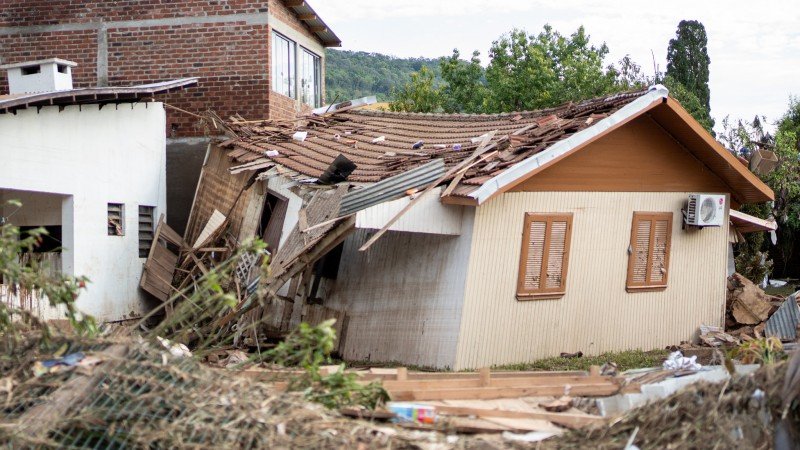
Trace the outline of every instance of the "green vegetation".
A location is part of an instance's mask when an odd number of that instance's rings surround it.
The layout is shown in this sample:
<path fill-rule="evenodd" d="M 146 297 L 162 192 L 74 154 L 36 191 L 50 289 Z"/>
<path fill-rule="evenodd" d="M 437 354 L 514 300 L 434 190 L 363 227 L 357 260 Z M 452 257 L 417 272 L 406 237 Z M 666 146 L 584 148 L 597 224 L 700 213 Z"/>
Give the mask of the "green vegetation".
<path fill-rule="evenodd" d="M 328 49 L 326 53 L 326 101 L 330 103 L 358 98 L 370 95 L 376 95 L 379 101 L 385 101 L 390 99 L 391 90 L 400 86 L 409 81 L 413 72 L 419 71 L 426 65 L 434 75 L 434 79 L 439 80 L 438 63 L 436 59 L 420 58 L 399 58 L 381 54 L 356 51 L 347 51 Z"/>
<path fill-rule="evenodd" d="M 757 116 L 751 121 L 738 121 L 734 125 L 727 116 L 723 121 L 723 132 L 718 138 L 734 154 L 747 157 L 758 148 L 769 149 L 775 153 L 779 161 L 775 170 L 759 177 L 775 192 L 775 204 L 745 205 L 741 211 L 762 218 L 772 217 L 778 222 L 777 245 L 773 246 L 763 233 L 750 233 L 745 236 L 745 243 L 741 244 L 736 262 L 737 271 L 754 281 L 762 279 L 765 274 L 772 272 L 774 259 L 776 273 L 786 275 L 787 263 L 793 258 L 799 243 L 796 238 L 800 232 L 800 156 L 798 135 L 800 137 L 800 100 L 791 98 L 786 112 L 777 124 L 777 130 L 773 136 L 763 130 L 764 116 Z M 767 254 L 771 257 L 762 262 L 762 256 Z"/>
<path fill-rule="evenodd" d="M 687 92 L 681 93 L 684 98 L 675 97 L 705 126 L 710 122 L 709 131 L 713 128 L 714 122 L 710 115 L 710 106 L 709 71 L 710 59 L 707 52 L 707 36 L 703 24 L 694 20 L 682 20 L 678 25 L 675 38 L 669 41 L 667 56 L 667 70 L 666 75 L 671 81 L 673 88 L 682 85 Z M 695 97 L 699 105 L 684 105 L 684 99 L 689 103 L 688 97 L 690 93 Z"/>
<path fill-rule="evenodd" d="M 0 277 L 6 286 L 13 286 L 21 297 L 34 294 L 40 297 L 45 296 L 52 307 L 60 306 L 64 308 L 66 317 L 77 334 L 91 337 L 98 333 L 97 323 L 93 317 L 81 313 L 75 305 L 75 301 L 89 280 L 84 277 L 76 277 L 60 274 L 55 274 L 43 267 L 33 257 L 25 263 L 20 262 L 20 254 L 31 253 L 48 233 L 44 228 L 29 230 L 23 237 L 19 228 L 10 223 L 5 223 L 0 226 Z M 15 341 L 20 332 L 19 320 L 30 325 L 34 325 L 42 331 L 42 343 L 46 344 L 51 336 L 50 328 L 24 309 L 12 307 L 6 301 L 0 301 L 0 333 L 10 342 Z M 7 208 L 21 208 L 22 204 L 14 199 L 5 203 Z"/>
<path fill-rule="evenodd" d="M 515 29 L 494 41 L 489 52 L 489 63 L 485 70 L 481 65 L 479 52 L 475 51 L 469 61 L 463 61 L 457 48 L 450 57 L 438 60 L 442 83 L 438 85 L 429 74 L 415 77 L 394 93 L 394 110 L 422 112 L 441 111 L 452 113 L 492 113 L 539 109 L 628 89 L 643 84 L 643 80 L 630 80 L 631 70 L 622 75 L 614 66 L 604 67 L 604 59 L 609 51 L 606 45 L 595 46 L 590 43 L 590 38 L 582 26 L 570 36 L 563 35 L 547 24 L 539 34 L 528 34 L 525 30 Z"/>
<path fill-rule="evenodd" d="M 606 363 L 615 363 L 619 372 L 637 368 L 660 367 L 669 354 L 670 350 L 654 350 L 648 351 L 632 350 L 630 351 L 604 353 L 596 356 L 588 356 L 568 358 L 562 357 L 555 357 L 543 359 L 527 363 L 512 364 L 492 367 L 496 370 L 523 371 L 561 371 L 588 370 L 593 365 L 601 366 Z"/>
<path fill-rule="evenodd" d="M 265 359 L 286 367 L 298 366 L 304 368 L 306 373 L 291 380 L 289 389 L 303 391 L 308 400 L 322 404 L 330 409 L 355 404 L 373 409 L 390 398 L 378 381 L 363 385 L 357 381 L 358 377 L 355 373 L 344 373 L 345 365 L 341 364 L 335 372 L 324 374 L 320 370 L 322 365 L 332 363 L 330 355 L 334 348 L 336 336 L 333 326 L 335 318 L 314 326 L 303 323 L 284 340 L 273 349 L 264 354 Z"/>

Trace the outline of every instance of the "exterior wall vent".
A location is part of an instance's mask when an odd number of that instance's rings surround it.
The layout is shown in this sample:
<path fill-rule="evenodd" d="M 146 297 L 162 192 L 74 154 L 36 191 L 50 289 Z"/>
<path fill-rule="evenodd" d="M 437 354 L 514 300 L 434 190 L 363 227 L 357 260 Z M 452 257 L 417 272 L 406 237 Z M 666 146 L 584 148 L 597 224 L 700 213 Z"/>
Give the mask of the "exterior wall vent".
<path fill-rule="evenodd" d="M 73 88 L 71 68 L 78 65 L 74 62 L 55 58 L 11 64 L 0 66 L 0 69 L 7 70 L 9 89 L 9 94 L 20 94 L 68 90 Z"/>

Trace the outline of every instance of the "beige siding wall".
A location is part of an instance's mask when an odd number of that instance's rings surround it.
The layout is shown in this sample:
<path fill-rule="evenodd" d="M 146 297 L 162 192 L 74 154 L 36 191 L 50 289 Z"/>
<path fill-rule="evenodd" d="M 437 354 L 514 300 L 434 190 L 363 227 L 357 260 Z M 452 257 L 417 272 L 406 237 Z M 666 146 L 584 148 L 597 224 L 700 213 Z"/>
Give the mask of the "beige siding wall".
<path fill-rule="evenodd" d="M 726 282 L 727 227 L 686 231 L 681 229 L 681 208 L 689 193 L 543 192 L 506 193 L 477 209 L 472 237 L 473 247 L 470 257 L 465 298 L 455 368 L 460 369 L 528 361 L 579 350 L 589 354 L 629 349 L 655 349 L 690 339 L 700 324 L 722 325 Z M 566 294 L 562 299 L 551 300 L 519 301 L 515 298 L 524 212 L 573 212 L 574 216 Z M 625 285 L 632 217 L 634 211 L 670 211 L 674 213 L 669 284 L 666 290 L 659 292 L 626 293 Z"/>
<path fill-rule="evenodd" d="M 366 230 L 356 230 L 345 242 L 338 277 L 324 306 L 345 311 L 348 316 L 348 324 L 342 353 L 344 358 L 350 360 L 393 361 L 417 365 L 451 369 L 454 365 L 471 243 L 471 234 L 474 208 L 465 208 L 462 217 L 462 235 L 455 236 L 389 231 L 367 251 L 361 252 L 357 249 L 375 232 Z"/>

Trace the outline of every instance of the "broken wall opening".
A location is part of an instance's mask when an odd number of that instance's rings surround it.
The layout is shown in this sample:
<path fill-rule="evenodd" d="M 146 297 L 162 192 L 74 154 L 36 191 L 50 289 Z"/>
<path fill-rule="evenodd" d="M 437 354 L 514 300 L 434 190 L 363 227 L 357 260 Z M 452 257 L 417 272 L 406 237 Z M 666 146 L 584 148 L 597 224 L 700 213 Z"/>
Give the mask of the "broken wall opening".
<path fill-rule="evenodd" d="M 24 265 L 37 264 L 48 275 L 72 274 L 73 249 L 74 235 L 72 196 L 24 190 L 0 189 L 0 225 L 8 223 L 20 229 L 20 240 L 27 238 L 35 230 L 42 228 L 48 233 L 41 236 L 30 252 L 19 253 L 19 261 Z M 12 307 L 24 309 L 43 319 L 63 317 L 61 309 L 50 306 L 47 298 L 32 291 L 23 291 L 17 286 L 8 285 L 7 280 L 0 279 L 0 300 Z"/>

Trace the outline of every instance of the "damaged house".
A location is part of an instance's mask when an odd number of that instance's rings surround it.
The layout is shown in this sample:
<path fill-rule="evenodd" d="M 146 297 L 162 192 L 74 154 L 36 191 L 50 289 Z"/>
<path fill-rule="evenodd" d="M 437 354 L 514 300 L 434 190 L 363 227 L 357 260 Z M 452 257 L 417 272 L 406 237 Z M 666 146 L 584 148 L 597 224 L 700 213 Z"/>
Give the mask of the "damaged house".
<path fill-rule="evenodd" d="M 771 201 L 775 194 L 699 125 L 660 85 L 646 90 L 615 95 L 545 110 L 493 115 L 410 114 L 360 110 L 351 101 L 290 121 L 247 122 L 236 118 L 222 124 L 231 138 L 209 147 L 184 240 L 197 249 L 223 239 L 228 244 L 262 236 L 272 252 L 269 278 L 259 280 L 251 273 L 241 275 L 250 293 L 261 282 L 270 304 L 247 313 L 265 317 L 273 330 L 285 331 L 300 322 L 337 317 L 340 334 L 339 351 L 345 359 L 383 361 L 457 369 L 521 362 L 577 351 L 589 354 L 639 348 L 657 348 L 692 338 L 700 324 L 723 325 L 731 227 L 729 214 L 744 204 Z M 760 229 L 759 221 L 736 211 L 735 222 L 743 228 Z"/>
<path fill-rule="evenodd" d="M 32 254 L 19 255 L 21 259 L 35 258 L 57 273 L 88 277 L 90 281 L 76 303 L 80 310 L 107 321 L 129 318 L 147 310 L 145 294 L 138 289 L 139 279 L 158 218 L 166 212 L 165 161 L 165 108 L 154 96 L 184 89 L 197 83 L 196 77 L 144 85 L 96 88 L 73 88 L 72 71 L 76 63 L 56 58 L 2 66 L 8 73 L 10 93 L 0 98 L 0 223 L 11 223 L 24 231 L 43 226 L 49 233 Z M 50 307 L 47 298 L 40 298 L 36 292 L 21 292 L 14 286 L 5 286 L 0 279 L 0 300 L 24 308 L 45 319 L 63 319 L 63 312 Z M 10 199 L 21 202 L 21 207 L 8 203 Z"/>

